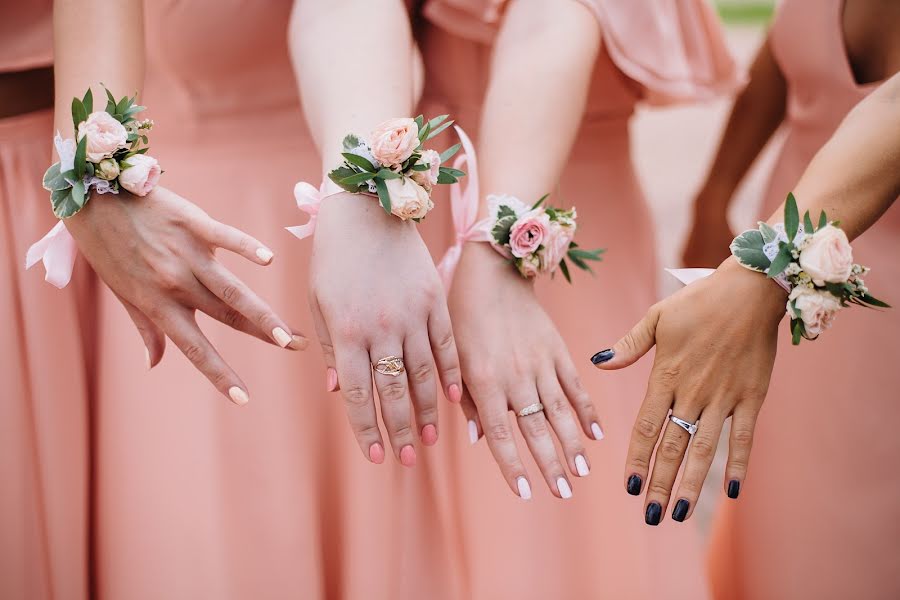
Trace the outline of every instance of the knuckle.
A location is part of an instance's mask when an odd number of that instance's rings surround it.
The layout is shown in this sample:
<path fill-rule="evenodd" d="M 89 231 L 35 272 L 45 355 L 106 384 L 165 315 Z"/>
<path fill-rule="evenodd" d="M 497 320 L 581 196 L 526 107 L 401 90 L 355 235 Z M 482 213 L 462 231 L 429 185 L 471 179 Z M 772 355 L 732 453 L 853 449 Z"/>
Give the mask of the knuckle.
<path fill-rule="evenodd" d="M 437 341 L 437 347 L 439 351 L 444 352 L 451 350 L 455 345 L 454 341 L 454 337 L 452 332 L 447 332 L 439 337 Z"/>
<path fill-rule="evenodd" d="M 205 364 L 206 354 L 202 346 L 195 344 L 189 344 L 184 347 L 183 352 L 186 357 L 193 363 L 197 365 Z"/>
<path fill-rule="evenodd" d="M 406 387 L 403 383 L 397 382 L 389 382 L 379 387 L 379 393 L 382 399 L 391 402 L 396 402 L 402 400 L 406 394 Z"/>
<path fill-rule="evenodd" d="M 552 396 L 549 400 L 544 402 L 545 408 L 550 416 L 554 418 L 563 418 L 570 415 L 570 411 L 568 403 L 563 397 L 558 395 L 556 396 Z"/>
<path fill-rule="evenodd" d="M 393 437 L 400 439 L 408 438 L 412 436 L 412 430 L 410 424 L 400 424 L 393 428 Z"/>
<path fill-rule="evenodd" d="M 629 463 L 632 468 L 632 471 L 639 472 L 645 472 L 649 470 L 650 461 L 648 457 L 643 455 L 634 456 L 630 459 Z"/>
<path fill-rule="evenodd" d="M 684 451 L 683 445 L 676 440 L 664 439 L 661 443 L 658 452 L 660 458 L 666 461 L 674 462 L 679 460 L 682 456 Z"/>
<path fill-rule="evenodd" d="M 251 249 L 252 244 L 250 238 L 247 236 L 242 234 L 239 239 L 238 246 L 240 253 L 244 254 L 248 253 Z"/>
<path fill-rule="evenodd" d="M 697 435 L 693 440 L 691 446 L 691 454 L 696 457 L 704 461 L 711 460 L 716 450 L 716 443 L 711 437 Z"/>
<path fill-rule="evenodd" d="M 727 468 L 728 471 L 746 472 L 748 466 L 748 462 L 746 457 L 742 456 L 735 456 L 733 455 L 729 457 Z"/>
<path fill-rule="evenodd" d="M 433 423 L 437 421 L 438 416 L 438 412 L 436 407 L 430 405 L 419 409 L 418 414 L 418 418 L 424 423 Z"/>
<path fill-rule="evenodd" d="M 334 348 L 332 344 L 328 342 L 324 341 L 320 341 L 320 346 L 322 351 L 326 358 L 333 359 L 334 355 Z"/>
<path fill-rule="evenodd" d="M 392 331 L 397 321 L 392 313 L 381 309 L 376 316 L 376 322 L 379 328 L 384 331 Z"/>
<path fill-rule="evenodd" d="M 533 437 L 541 437 L 548 434 L 547 420 L 533 417 L 526 417 L 521 419 L 523 425 L 521 425 L 528 434 Z"/>
<path fill-rule="evenodd" d="M 238 298 L 240 293 L 238 287 L 233 284 L 227 284 L 222 287 L 221 293 L 221 297 L 225 302 L 229 303 L 234 301 Z"/>
<path fill-rule="evenodd" d="M 429 382 L 432 378 L 433 370 L 430 362 L 417 365 L 410 370 L 410 376 L 413 382 L 420 384 Z"/>
<path fill-rule="evenodd" d="M 648 493 L 664 497 L 668 497 L 671 492 L 671 489 L 663 483 L 656 481 L 651 481 L 648 488 Z"/>
<path fill-rule="evenodd" d="M 702 479 L 696 476 L 686 476 L 680 483 L 679 489 L 682 494 L 691 498 L 696 498 L 700 493 L 702 486 Z"/>
<path fill-rule="evenodd" d="M 634 434 L 640 439 L 649 442 L 655 442 L 659 436 L 660 427 L 658 423 L 646 417 L 639 417 L 634 426 Z"/>
<path fill-rule="evenodd" d="M 736 445 L 744 447 L 748 447 L 752 445 L 754 433 L 752 428 L 747 426 L 736 426 L 733 428 L 732 435 L 733 439 Z"/>
<path fill-rule="evenodd" d="M 504 442 L 512 440 L 512 431 L 509 425 L 504 422 L 497 422 L 489 425 L 485 431 L 486 436 L 498 442 Z"/>
<path fill-rule="evenodd" d="M 351 386 L 341 388 L 346 402 L 351 408 L 363 408 L 368 406 L 371 400 L 369 391 L 363 387 L 358 385 L 349 385 Z"/>
<path fill-rule="evenodd" d="M 679 380 L 680 370 L 677 366 L 667 366 L 661 369 L 660 369 L 657 375 L 659 382 L 668 386 L 673 386 Z"/>
<path fill-rule="evenodd" d="M 167 265 L 156 267 L 155 274 L 157 285 L 164 290 L 169 292 L 181 289 L 183 281 L 180 271 L 176 267 Z"/>
<path fill-rule="evenodd" d="M 344 321 L 339 324 L 336 329 L 338 339 L 345 342 L 356 340 L 361 338 L 361 324 L 353 321 Z"/>
<path fill-rule="evenodd" d="M 229 307 L 225 311 L 222 316 L 222 322 L 227 325 L 233 328 L 237 327 L 238 325 L 242 323 L 243 317 L 241 313 L 237 310 L 233 308 Z"/>
<path fill-rule="evenodd" d="M 357 437 L 367 439 L 378 438 L 380 434 L 378 426 L 373 423 L 368 422 L 355 425 L 354 429 Z"/>

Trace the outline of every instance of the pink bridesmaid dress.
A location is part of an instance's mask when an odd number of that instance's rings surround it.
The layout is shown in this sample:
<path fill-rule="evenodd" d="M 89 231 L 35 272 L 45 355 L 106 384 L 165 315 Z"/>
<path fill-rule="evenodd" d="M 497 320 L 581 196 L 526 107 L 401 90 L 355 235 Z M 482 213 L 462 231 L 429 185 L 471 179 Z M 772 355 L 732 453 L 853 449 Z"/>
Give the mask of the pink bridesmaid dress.
<path fill-rule="evenodd" d="M 842 312 L 834 327 L 814 342 L 792 347 L 784 327 L 770 389 L 757 427 L 749 475 L 737 501 L 727 501 L 716 524 L 710 558 L 715 596 L 722 599 L 841 598 L 887 599 L 900 597 L 900 477 L 895 469 L 900 447 L 895 425 L 900 417 L 900 373 L 895 362 L 900 353 L 900 310 L 875 311 L 854 308 Z M 818 149 L 828 140 L 849 110 L 878 85 L 857 83 L 847 58 L 842 29 L 843 0 L 785 0 L 770 31 L 774 55 L 788 83 L 787 137 L 766 191 L 761 218 L 769 216 L 784 199 Z M 868 231 L 854 242 L 854 260 L 873 268 L 866 282 L 876 296 L 896 306 L 900 300 L 900 207 L 894 206 Z"/>
<path fill-rule="evenodd" d="M 467 583 L 465 599 L 554 598 L 701 599 L 708 595 L 696 522 L 676 523 L 667 519 L 657 528 L 643 524 L 643 499 L 630 496 L 624 491 L 623 468 L 634 417 L 643 398 L 651 358 L 620 372 L 597 373 L 588 358 L 616 340 L 656 301 L 657 267 L 651 218 L 630 157 L 629 123 L 638 103 L 700 100 L 734 88 L 738 82 L 714 12 L 702 1 L 677 1 L 648 3 L 603 1 L 584 2 L 601 29 L 604 49 L 595 66 L 587 111 L 568 165 L 551 200 L 563 205 L 577 205 L 580 243 L 609 249 L 594 278 L 579 272 L 572 287 L 561 278 L 538 283 L 540 297 L 568 344 L 582 379 L 603 417 L 606 437 L 602 442 L 586 442 L 593 470 L 587 478 L 573 478 L 574 498 L 557 500 L 540 484 L 530 502 L 523 502 L 510 493 L 484 441 L 469 447 L 463 416 L 453 414 L 435 451 L 443 454 L 448 476 L 440 497 L 456 517 L 460 563 Z M 475 137 L 489 66 L 492 38 L 503 16 L 503 2 L 479 0 L 431 0 L 423 10 L 431 24 L 422 26 L 420 40 L 426 64 L 425 113 L 451 113 Z M 453 241 L 446 203 L 439 201 L 435 213 L 420 226 L 430 243 L 442 236 L 444 248 Z M 540 473 L 522 443 L 520 453 L 533 477 Z"/>
<path fill-rule="evenodd" d="M 66 289 L 58 290 L 44 282 L 42 269 L 23 270 L 26 249 L 55 224 L 47 192 L 41 187 L 42 174 L 50 164 L 53 129 L 52 109 L 0 119 L 0 282 L 0 319 L 4 328 L 0 340 L 0 379 L 5 387 L 0 399 L 0 598 L 7 600 L 87 599 L 88 511 L 88 445 L 91 417 L 88 399 L 92 276 L 85 264 L 78 264 L 76 276 Z M 51 2 L 43 1 L 6 3 L 0 23 L 0 74 L 52 66 Z"/>

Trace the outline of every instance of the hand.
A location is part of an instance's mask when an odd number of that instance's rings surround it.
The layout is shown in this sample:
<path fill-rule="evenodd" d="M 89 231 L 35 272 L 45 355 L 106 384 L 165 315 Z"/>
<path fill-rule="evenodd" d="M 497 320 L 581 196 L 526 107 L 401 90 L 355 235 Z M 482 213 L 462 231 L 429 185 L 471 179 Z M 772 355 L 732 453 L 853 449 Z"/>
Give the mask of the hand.
<path fill-rule="evenodd" d="M 656 353 L 647 391 L 633 430 L 626 463 L 625 482 L 628 493 L 639 496 L 656 446 L 655 460 L 645 502 L 645 522 L 657 526 L 668 505 L 674 481 L 690 442 L 685 470 L 678 489 L 673 518 L 679 522 L 691 516 L 715 453 L 725 419 L 732 416 L 728 462 L 725 473 L 728 497 L 736 498 L 746 474 L 756 420 L 767 391 L 776 353 L 778 324 L 785 313 L 786 294 L 763 275 L 747 270 L 730 258 L 711 276 L 687 286 L 651 308 L 643 319 L 610 350 L 599 352 L 593 359 L 600 369 L 619 369 L 632 364 L 656 345 Z M 675 417 L 700 425 L 692 441 L 686 431 L 667 419 L 670 409 Z"/>
<path fill-rule="evenodd" d="M 531 486 L 514 441 L 508 411 L 517 412 L 534 403 L 543 403 L 544 411 L 517 419 L 520 430 L 552 493 L 559 498 L 571 498 L 572 491 L 550 433 L 551 427 L 560 443 L 570 472 L 582 477 L 589 473 L 589 465 L 579 429 L 596 439 L 602 439 L 602 431 L 590 399 L 582 387 L 568 351 L 554 325 L 537 300 L 532 283 L 526 280 L 486 243 L 469 243 L 464 248 L 449 300 L 458 339 L 465 386 L 463 409 L 469 421 L 471 442 L 475 443 L 483 431 L 492 452 L 511 490 L 524 499 L 531 498 Z"/>
<path fill-rule="evenodd" d="M 685 267 L 694 267 L 699 268 L 717 266 L 730 255 L 729 247 L 735 236 L 732 232 L 727 217 L 727 202 L 714 196 L 709 192 L 701 192 L 695 202 L 694 215 L 690 231 L 685 244 L 682 255 L 682 262 Z"/>
<path fill-rule="evenodd" d="M 65 222 L 89 263 L 122 303 L 141 334 L 147 349 L 148 368 L 162 359 L 167 335 L 193 364 L 225 395 L 237 404 L 245 404 L 249 399 L 246 386 L 222 358 L 197 326 L 194 315 L 197 309 L 238 330 L 283 347 L 302 350 L 307 344 L 305 337 L 292 335 L 291 330 L 279 316 L 241 281 L 215 259 L 215 248 L 222 248 L 236 253 L 260 265 L 271 263 L 272 253 L 258 241 L 237 229 L 214 220 L 192 203 L 165 188 L 157 188 L 146 197 L 138 197 L 122 192 L 119 197 L 95 196 L 85 209 Z"/>
<path fill-rule="evenodd" d="M 327 387 L 334 391 L 338 380 L 353 431 L 363 452 L 374 464 L 384 461 L 384 447 L 376 416 L 372 384 L 374 362 L 389 356 L 403 357 L 406 371 L 398 376 L 374 373 L 383 419 L 396 457 L 405 466 L 414 466 L 416 458 L 409 406 L 412 402 L 419 433 L 424 444 L 433 445 L 438 439 L 437 380 L 436 366 L 448 398 L 459 400 L 461 385 L 457 353 L 444 294 L 434 263 L 413 222 L 403 221 L 384 212 L 375 198 L 344 193 L 328 197 L 319 211 L 310 276 L 310 304 L 329 373 Z"/>

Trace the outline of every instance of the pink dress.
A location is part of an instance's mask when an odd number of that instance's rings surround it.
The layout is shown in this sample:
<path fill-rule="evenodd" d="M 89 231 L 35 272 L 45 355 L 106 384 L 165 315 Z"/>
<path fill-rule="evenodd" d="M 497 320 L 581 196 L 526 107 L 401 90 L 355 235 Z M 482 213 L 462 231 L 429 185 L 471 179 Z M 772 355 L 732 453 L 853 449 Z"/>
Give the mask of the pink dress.
<path fill-rule="evenodd" d="M 84 264 L 77 264 L 77 273 L 70 286 L 61 292 L 44 282 L 41 268 L 23 271 L 26 249 L 55 224 L 47 192 L 40 187 L 43 173 L 51 162 L 53 117 L 51 109 L 0 119 L 0 282 L 0 322 L 4 323 L 0 340 L 0 380 L 5 388 L 0 396 L 0 598 L 12 600 L 87 598 L 88 585 L 88 441 L 90 433 L 89 379 L 92 275 Z M 5 4 L 0 25 L 0 72 L 15 72 L 51 66 L 52 62 L 51 2 L 40 1 Z"/>
<path fill-rule="evenodd" d="M 605 422 L 606 440 L 586 443 L 593 470 L 587 478 L 573 478 L 574 498 L 564 501 L 553 498 L 542 484 L 536 487 L 533 500 L 526 504 L 511 494 L 484 440 L 469 447 L 462 415 L 452 414 L 434 451 L 445 455 L 444 466 L 450 469 L 441 498 L 453 505 L 468 599 L 518 598 L 648 598 L 699 599 L 707 596 L 700 540 L 694 521 L 675 523 L 668 519 L 656 528 L 644 525 L 642 500 L 628 495 L 622 486 L 625 457 L 633 421 L 644 394 L 651 358 L 625 371 L 597 373 L 588 358 L 617 339 L 655 302 L 657 269 L 651 218 L 630 158 L 629 121 L 638 103 L 649 98 L 665 101 L 698 99 L 735 87 L 735 67 L 726 53 L 716 17 L 703 2 L 656 2 L 653 9 L 631 2 L 588 2 L 602 30 L 604 49 L 594 70 L 587 112 L 555 199 L 562 204 L 578 206 L 580 242 L 609 249 L 594 278 L 579 272 L 572 287 L 559 278 L 538 283 L 540 298 L 565 338 L 583 380 Z M 433 0 L 423 10 L 433 25 L 423 27 L 420 41 L 426 62 L 425 113 L 451 113 L 475 137 L 489 67 L 490 43 L 503 14 L 503 3 L 480 0 Z M 452 241 L 445 203 L 439 201 L 435 213 L 420 226 L 431 244 L 440 228 L 444 248 Z M 529 472 L 539 473 L 523 444 L 519 444 Z"/>
<path fill-rule="evenodd" d="M 726 501 L 717 524 L 710 556 L 715 597 L 725 599 L 818 598 L 900 598 L 900 480 L 896 468 L 900 442 L 896 429 L 900 413 L 900 374 L 896 362 L 900 352 L 900 311 L 896 308 L 878 312 L 855 307 L 842 312 L 833 328 L 814 342 L 792 347 L 784 326 L 770 391 L 758 422 L 748 478 L 737 501 Z M 760 218 L 766 218 L 784 200 L 817 150 L 827 141 L 848 111 L 878 85 L 857 85 L 847 59 L 842 30 L 842 0 L 785 0 L 771 31 L 773 51 L 788 84 L 787 138 L 771 177 Z M 875 226 L 854 242 L 854 260 L 873 268 L 867 283 L 875 295 L 896 306 L 900 298 L 900 207 L 894 205 Z"/>

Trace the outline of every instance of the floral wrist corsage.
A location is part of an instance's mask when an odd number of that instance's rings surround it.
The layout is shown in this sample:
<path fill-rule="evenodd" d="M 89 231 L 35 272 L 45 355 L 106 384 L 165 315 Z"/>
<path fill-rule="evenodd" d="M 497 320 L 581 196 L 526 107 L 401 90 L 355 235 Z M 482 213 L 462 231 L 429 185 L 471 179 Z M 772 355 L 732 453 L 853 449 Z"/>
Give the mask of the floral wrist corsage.
<path fill-rule="evenodd" d="M 760 222 L 757 229 L 745 231 L 734 239 L 730 247 L 732 253 L 740 264 L 748 269 L 766 274 L 789 292 L 787 308 L 794 346 L 803 338 L 814 340 L 822 332 L 831 326 L 837 311 L 851 304 L 886 308 L 890 306 L 870 295 L 863 279 L 870 269 L 853 263 L 852 250 L 846 235 L 839 227 L 839 222 L 829 222 L 823 210 L 815 228 L 807 210 L 801 224 L 794 194 L 789 194 L 785 206 L 784 223 L 773 226 Z"/>
<path fill-rule="evenodd" d="M 577 227 L 575 209 L 565 210 L 544 205 L 547 194 L 530 207 L 516 197 L 507 195 L 488 195 L 488 201 L 490 214 L 486 226 L 490 234 L 490 243 L 500 254 L 511 260 L 521 275 L 526 278 L 532 278 L 541 273 L 553 273 L 559 267 L 567 281 L 572 282 L 566 258 L 570 259 L 574 265 L 589 272 L 593 272 L 587 261 L 600 261 L 604 249 L 583 250 L 573 241 Z"/>
<path fill-rule="evenodd" d="M 149 148 L 139 146 L 148 142 L 146 134 L 152 127 L 152 120 L 137 121 L 134 116 L 146 108 L 135 104 L 136 97 L 123 97 L 117 102 L 108 89 L 105 110 L 93 111 L 93 95 L 89 88 L 82 99 L 74 98 L 72 102 L 72 114 L 77 140 L 63 139 L 57 131 L 54 141 L 60 160 L 48 169 L 43 178 L 43 186 L 50 192 L 53 211 L 58 218 L 65 219 L 79 212 L 89 200 L 91 189 L 100 194 L 118 194 L 120 188 L 139 196 L 145 196 L 156 186 L 161 172 L 159 165 L 155 159 L 146 154 Z"/>
<path fill-rule="evenodd" d="M 412 219 L 418 222 L 433 208 L 431 193 L 434 185 L 456 183 L 465 173 L 457 169 L 441 166 L 459 150 L 460 145 L 456 144 L 442 153 L 423 148 L 423 144 L 448 128 L 454 121 L 447 121 L 448 115 L 443 115 L 426 122 L 421 115 L 414 119 L 398 118 L 387 121 L 376 127 L 367 142 L 352 133 L 343 139 L 344 161 L 340 166 L 328 173 L 328 177 L 341 188 L 351 193 L 367 193 L 377 195 L 384 210 L 404 220 Z"/>

